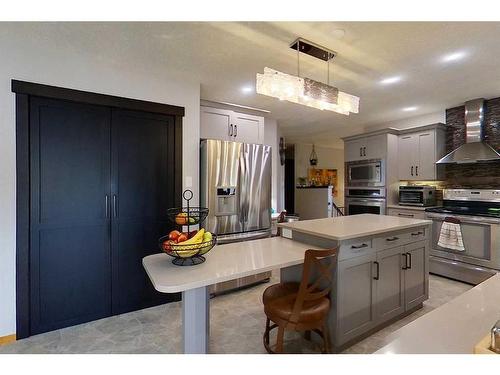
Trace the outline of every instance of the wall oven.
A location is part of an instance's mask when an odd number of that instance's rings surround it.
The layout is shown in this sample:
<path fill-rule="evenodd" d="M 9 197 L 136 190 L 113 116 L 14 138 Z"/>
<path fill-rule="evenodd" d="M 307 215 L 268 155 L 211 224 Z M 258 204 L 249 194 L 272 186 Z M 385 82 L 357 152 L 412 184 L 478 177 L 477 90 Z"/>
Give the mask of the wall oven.
<path fill-rule="evenodd" d="M 346 165 L 346 186 L 385 186 L 385 173 L 383 160 L 377 159 L 347 162 Z"/>
<path fill-rule="evenodd" d="M 386 213 L 386 200 L 385 187 L 376 188 L 374 187 L 348 187 L 346 190 L 345 207 L 346 215 L 367 214 L 365 213 L 383 215 Z"/>

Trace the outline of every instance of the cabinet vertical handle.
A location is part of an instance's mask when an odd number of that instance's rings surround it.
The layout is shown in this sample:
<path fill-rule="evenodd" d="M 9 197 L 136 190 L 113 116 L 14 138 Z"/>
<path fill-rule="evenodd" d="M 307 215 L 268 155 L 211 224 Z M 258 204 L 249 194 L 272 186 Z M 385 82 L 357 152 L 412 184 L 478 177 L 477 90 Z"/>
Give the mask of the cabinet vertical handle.
<path fill-rule="evenodd" d="M 407 252 L 406 254 L 408 255 L 409 263 L 407 265 L 407 269 L 411 269 L 412 267 L 412 258 L 411 253 Z"/>
<path fill-rule="evenodd" d="M 363 156 L 366 156 L 366 147 L 363 147 Z"/>
<path fill-rule="evenodd" d="M 418 175 L 418 166 L 415 166 L 415 171 L 417 177 Z"/>
<path fill-rule="evenodd" d="M 411 176 L 413 176 L 413 166 L 411 166 Z"/>
<path fill-rule="evenodd" d="M 360 157 L 363 156 L 362 153 L 362 147 L 360 147 Z"/>
<path fill-rule="evenodd" d="M 234 128 L 234 137 L 238 136 L 237 135 L 237 126 L 235 123 Z"/>
<path fill-rule="evenodd" d="M 229 133 L 229 136 L 233 136 L 233 126 L 231 123 L 228 129 Z"/>
<path fill-rule="evenodd" d="M 116 217 L 117 217 L 117 199 L 115 193 L 113 196 L 113 216 Z"/>
<path fill-rule="evenodd" d="M 402 268 L 404 270 L 408 269 L 407 263 L 408 265 L 408 260 L 407 253 L 402 253 L 404 254 L 400 254 L 404 257 L 404 264 Z"/>
<path fill-rule="evenodd" d="M 376 276 L 373 277 L 374 280 L 379 280 L 380 273 L 379 262 L 375 261 L 374 263 L 376 266 Z"/>
<path fill-rule="evenodd" d="M 109 216 L 109 197 L 106 193 L 105 198 L 105 217 L 108 218 Z"/>

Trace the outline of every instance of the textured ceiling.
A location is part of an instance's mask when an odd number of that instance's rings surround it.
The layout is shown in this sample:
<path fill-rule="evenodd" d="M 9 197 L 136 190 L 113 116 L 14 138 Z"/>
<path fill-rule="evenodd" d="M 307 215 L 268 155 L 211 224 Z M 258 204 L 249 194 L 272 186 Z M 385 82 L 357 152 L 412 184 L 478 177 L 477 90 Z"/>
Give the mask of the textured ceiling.
<path fill-rule="evenodd" d="M 47 24 L 43 27 L 55 29 L 60 42 L 73 43 L 75 48 L 97 51 L 104 49 L 114 55 L 118 68 L 120 59 L 148 60 L 164 64 L 166 71 L 178 71 L 180 75 L 201 81 L 201 98 L 211 100 L 229 102 L 271 110 L 270 116 L 277 119 L 286 136 L 293 139 L 322 144 L 333 144 L 338 141 L 338 137 L 356 133 L 367 126 L 443 110 L 460 104 L 471 98 L 500 96 L 500 42 L 500 23 L 427 23 L 423 22 L 405 23 L 349 22 L 345 23 L 271 22 L 211 23 L 73 23 Z M 242 92 L 241 87 L 255 85 L 255 74 L 266 66 L 291 74 L 297 74 L 297 54 L 287 46 L 298 37 L 307 39 L 339 52 L 333 64 L 333 84 L 341 90 L 361 97 L 360 113 L 345 116 L 326 111 L 321 111 L 255 94 Z M 326 81 L 326 63 L 307 56 L 300 56 L 301 75 L 317 80 Z M 443 56 L 458 51 L 464 55 L 463 59 L 447 62 L 440 61 Z M 391 85 L 381 85 L 379 80 L 396 75 L 401 76 L 401 81 Z M 404 112 L 402 108 L 417 106 L 414 112 Z"/>

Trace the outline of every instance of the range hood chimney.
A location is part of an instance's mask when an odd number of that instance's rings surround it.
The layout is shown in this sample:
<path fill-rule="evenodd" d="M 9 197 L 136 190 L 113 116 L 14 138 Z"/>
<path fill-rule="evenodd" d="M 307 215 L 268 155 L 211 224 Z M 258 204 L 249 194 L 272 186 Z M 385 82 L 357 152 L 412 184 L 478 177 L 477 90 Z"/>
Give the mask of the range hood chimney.
<path fill-rule="evenodd" d="M 466 143 L 460 146 L 435 163 L 438 164 L 459 164 L 483 162 L 489 162 L 500 161 L 500 154 L 492 147 L 483 141 L 484 111 L 484 99 L 475 99 L 465 103 L 465 109 Z"/>

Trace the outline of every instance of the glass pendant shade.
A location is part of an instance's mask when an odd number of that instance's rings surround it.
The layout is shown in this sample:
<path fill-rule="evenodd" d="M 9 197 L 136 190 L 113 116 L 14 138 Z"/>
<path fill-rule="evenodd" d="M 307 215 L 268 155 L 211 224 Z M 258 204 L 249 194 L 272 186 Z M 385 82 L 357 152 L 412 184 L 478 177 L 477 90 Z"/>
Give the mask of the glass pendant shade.
<path fill-rule="evenodd" d="M 257 73 L 256 78 L 256 92 L 260 94 L 269 96 L 295 103 L 322 110 L 327 110 L 346 115 L 359 112 L 359 97 L 354 96 L 343 92 L 332 86 L 306 78 L 291 75 L 266 67 L 263 74 Z"/>

